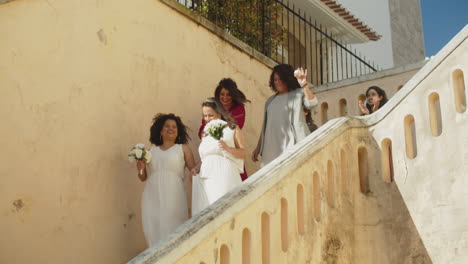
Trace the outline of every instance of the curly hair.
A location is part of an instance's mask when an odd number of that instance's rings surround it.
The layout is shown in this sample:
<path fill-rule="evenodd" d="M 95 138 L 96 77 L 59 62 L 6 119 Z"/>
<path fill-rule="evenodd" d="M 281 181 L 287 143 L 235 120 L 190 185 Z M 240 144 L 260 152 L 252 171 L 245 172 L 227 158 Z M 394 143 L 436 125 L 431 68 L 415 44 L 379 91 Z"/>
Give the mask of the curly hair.
<path fill-rule="evenodd" d="M 237 125 L 235 121 L 231 115 L 226 111 L 224 107 L 218 99 L 214 97 L 210 97 L 210 98 L 205 99 L 202 104 L 202 107 L 208 107 L 212 108 L 215 112 L 221 115 L 221 119 L 227 122 L 229 127 L 232 129 L 235 129 Z"/>
<path fill-rule="evenodd" d="M 235 81 L 230 78 L 223 78 L 218 84 L 215 91 L 215 98 L 219 99 L 221 91 L 223 88 L 229 91 L 230 96 L 231 96 L 233 101 L 233 105 L 243 105 L 248 102 L 250 103 L 250 100 L 248 100 L 243 92 L 239 90 Z"/>
<path fill-rule="evenodd" d="M 291 65 L 287 64 L 279 64 L 274 67 L 270 77 L 269 85 L 271 89 L 275 92 L 279 92 L 278 91 L 274 84 L 274 77 L 275 73 L 277 74 L 281 81 L 283 81 L 286 85 L 288 89 L 288 91 L 291 91 L 300 88 L 300 84 L 294 76 L 294 69 Z"/>
<path fill-rule="evenodd" d="M 167 120 L 175 120 L 177 127 L 177 133 L 176 144 L 187 144 L 190 139 L 190 137 L 187 132 L 190 129 L 184 125 L 180 118 L 172 113 L 168 114 L 158 113 L 153 119 L 153 123 L 150 129 L 150 136 L 149 140 L 153 145 L 159 146 L 163 144 L 163 141 L 161 135 L 161 131 L 164 125 Z"/>
<path fill-rule="evenodd" d="M 368 88 L 365 94 L 367 99 L 368 92 L 372 89 L 376 91 L 378 95 L 382 97 L 382 99 L 380 103 L 379 108 L 381 108 L 386 102 L 387 104 L 388 99 L 386 94 L 384 90 L 381 88 L 377 86 L 372 86 Z M 373 113 L 373 106 L 372 106 L 367 103 L 366 102 L 366 107 L 369 111 L 369 113 Z"/>

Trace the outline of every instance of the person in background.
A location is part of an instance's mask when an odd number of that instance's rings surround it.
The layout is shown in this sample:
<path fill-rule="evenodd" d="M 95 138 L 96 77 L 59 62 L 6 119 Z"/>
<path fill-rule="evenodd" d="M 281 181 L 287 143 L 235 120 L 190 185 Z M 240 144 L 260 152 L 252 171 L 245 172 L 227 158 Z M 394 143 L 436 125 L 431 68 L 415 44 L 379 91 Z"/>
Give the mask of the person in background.
<path fill-rule="evenodd" d="M 387 96 L 384 90 L 377 86 L 372 86 L 367 89 L 366 94 L 366 101 L 365 103 L 360 100 L 359 101 L 359 107 L 361 111 L 362 115 L 368 115 L 373 113 L 382 107 L 388 100 Z"/>
<path fill-rule="evenodd" d="M 215 90 L 215 98 L 219 100 L 225 109 L 233 118 L 238 127 L 241 129 L 244 127 L 245 119 L 245 103 L 250 102 L 242 91 L 238 89 L 237 85 L 235 81 L 229 78 L 223 78 L 218 84 Z M 202 123 L 199 129 L 199 138 L 201 139 L 204 128 L 206 124 L 205 119 L 202 119 Z M 248 177 L 244 166 L 243 172 L 240 175 L 243 182 Z"/>
<path fill-rule="evenodd" d="M 300 68 L 295 71 L 291 65 L 281 64 L 274 67 L 270 77 L 270 87 L 275 93 L 266 101 L 264 109 L 264 118 L 261 133 L 256 147 L 252 154 L 252 161 L 258 161 L 258 156 L 261 155 L 261 167 L 263 167 L 281 154 L 289 147 L 294 145 L 311 133 L 306 122 L 303 108 L 311 109 L 317 105 L 318 101 L 316 97 L 309 87 L 306 79 L 307 75 L 307 70 Z"/>
<path fill-rule="evenodd" d="M 310 109 L 304 109 L 305 113 L 304 112 L 305 116 L 306 122 L 309 128 L 309 130 L 311 133 L 315 131 L 318 127 L 314 122 L 312 118 L 312 113 Z"/>

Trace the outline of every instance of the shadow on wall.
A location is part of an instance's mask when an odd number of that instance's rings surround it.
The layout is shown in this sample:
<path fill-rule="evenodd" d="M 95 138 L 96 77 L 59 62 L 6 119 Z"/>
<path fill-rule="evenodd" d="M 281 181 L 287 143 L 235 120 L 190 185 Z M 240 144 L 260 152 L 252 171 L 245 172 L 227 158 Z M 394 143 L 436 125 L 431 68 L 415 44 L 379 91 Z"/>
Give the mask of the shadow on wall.
<path fill-rule="evenodd" d="M 393 162 L 391 140 L 387 138 L 380 143 L 376 142 L 371 133 L 365 132 L 369 135 L 360 138 L 358 143 L 353 151 L 355 157 L 348 157 L 357 164 L 356 170 L 359 181 L 359 188 L 362 195 L 358 195 L 354 204 L 355 212 L 368 212 L 368 214 L 355 214 L 356 244 L 356 250 L 365 252 L 374 249 L 380 249 L 385 251 L 374 255 L 374 259 L 365 260 L 361 259 L 362 263 L 433 263 L 423 243 L 398 187 L 393 180 Z M 404 149 L 396 151 L 407 151 Z"/>

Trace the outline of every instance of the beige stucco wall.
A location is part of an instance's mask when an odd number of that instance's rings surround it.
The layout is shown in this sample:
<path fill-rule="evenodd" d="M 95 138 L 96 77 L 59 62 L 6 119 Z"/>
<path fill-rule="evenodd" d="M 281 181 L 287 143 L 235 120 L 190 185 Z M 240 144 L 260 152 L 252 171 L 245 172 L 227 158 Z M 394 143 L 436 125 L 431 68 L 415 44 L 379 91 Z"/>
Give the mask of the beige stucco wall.
<path fill-rule="evenodd" d="M 264 100 L 270 93 L 267 84 L 270 68 L 223 41 L 218 37 L 161 2 L 156 0 L 108 1 L 22 0 L 0 5 L 0 68 L 1 110 L 0 143 L 2 147 L 0 171 L 0 263 L 122 263 L 146 248 L 140 222 L 140 198 L 144 185 L 137 179 L 134 166 L 127 161 L 126 155 L 133 144 L 140 142 L 148 144 L 149 128 L 153 116 L 159 112 L 173 112 L 179 115 L 191 129 L 191 148 L 196 154 L 199 141 L 196 135 L 201 120 L 200 103 L 204 98 L 211 96 L 218 81 L 224 77 L 232 77 L 253 103 L 247 106 L 247 122 L 244 129 L 249 150 L 253 149 L 259 130 Z M 248 162 L 247 169 L 251 173 L 255 166 Z"/>

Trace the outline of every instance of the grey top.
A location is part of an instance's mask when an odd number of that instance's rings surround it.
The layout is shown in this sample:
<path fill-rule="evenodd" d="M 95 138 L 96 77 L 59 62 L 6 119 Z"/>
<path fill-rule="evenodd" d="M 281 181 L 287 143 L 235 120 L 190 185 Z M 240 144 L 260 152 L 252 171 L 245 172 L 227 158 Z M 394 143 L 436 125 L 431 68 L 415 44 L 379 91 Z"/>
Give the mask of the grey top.
<path fill-rule="evenodd" d="M 265 142 L 271 142 L 264 146 L 261 162 L 261 167 L 267 164 L 278 156 L 288 147 L 294 145 L 294 136 L 292 132 L 291 127 L 289 124 L 288 111 L 287 105 L 288 97 L 287 93 L 282 95 L 276 95 L 267 108 L 267 119 L 270 121 L 266 123 L 265 136 Z"/>
<path fill-rule="evenodd" d="M 306 137 L 310 132 L 306 123 L 303 108 L 311 109 L 318 104 L 317 96 L 310 100 L 305 97 L 302 87 L 288 92 L 287 94 L 281 95 L 276 94 L 270 97 L 265 104 L 265 108 L 261 137 L 260 153 L 262 157 L 261 167 L 262 167 L 280 155 L 286 148 L 295 144 Z"/>

